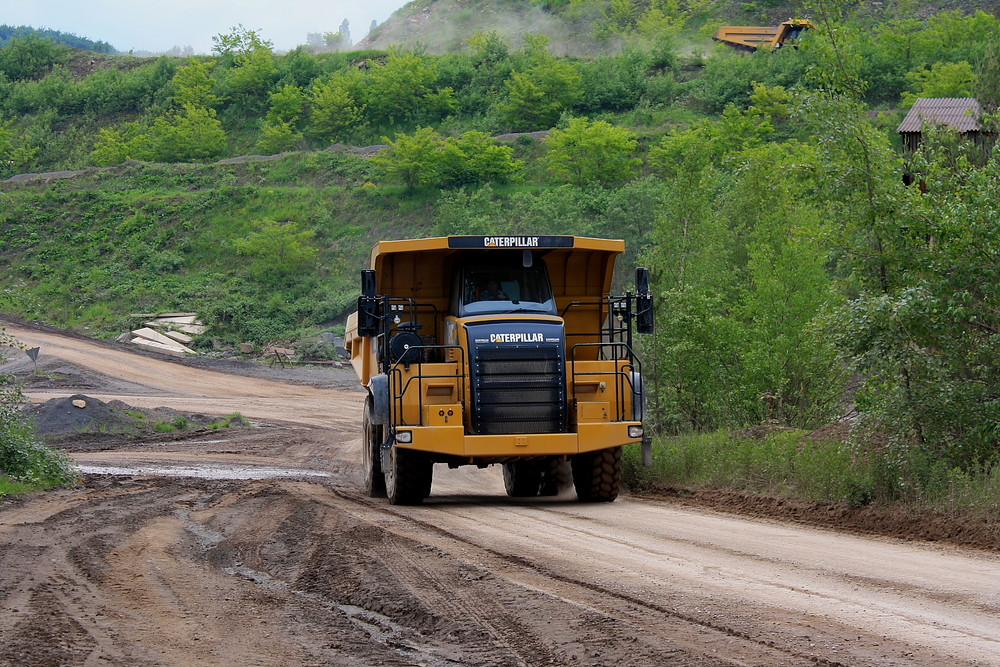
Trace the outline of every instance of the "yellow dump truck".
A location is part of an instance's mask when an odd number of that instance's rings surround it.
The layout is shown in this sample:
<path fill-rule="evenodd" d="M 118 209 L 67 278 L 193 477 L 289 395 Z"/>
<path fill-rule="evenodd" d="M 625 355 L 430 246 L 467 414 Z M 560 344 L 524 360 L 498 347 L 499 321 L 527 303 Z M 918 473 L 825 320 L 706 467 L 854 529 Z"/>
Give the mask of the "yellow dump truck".
<path fill-rule="evenodd" d="M 724 26 L 718 29 L 712 38 L 741 50 L 754 51 L 761 48 L 770 49 L 778 49 L 787 44 L 794 44 L 805 30 L 817 28 L 810 20 L 800 19 L 793 19 L 774 26 Z"/>
<path fill-rule="evenodd" d="M 653 331 L 653 309 L 647 269 L 636 270 L 636 290 L 617 297 L 611 294 L 615 258 L 624 251 L 624 241 L 564 236 L 453 236 L 380 242 L 372 249 L 370 269 L 362 270 L 358 310 L 349 317 L 345 337 L 353 367 L 368 392 L 363 419 L 363 451 L 365 490 L 371 497 L 387 496 L 392 504 L 418 504 L 431 493 L 433 463 L 447 463 L 449 467 L 502 465 L 506 492 L 513 497 L 555 494 L 555 471 L 568 460 L 578 498 L 585 502 L 613 502 L 620 489 L 623 444 L 642 442 L 644 458 L 649 456 L 643 429 L 644 402 L 640 363 L 633 350 L 633 334 Z"/>

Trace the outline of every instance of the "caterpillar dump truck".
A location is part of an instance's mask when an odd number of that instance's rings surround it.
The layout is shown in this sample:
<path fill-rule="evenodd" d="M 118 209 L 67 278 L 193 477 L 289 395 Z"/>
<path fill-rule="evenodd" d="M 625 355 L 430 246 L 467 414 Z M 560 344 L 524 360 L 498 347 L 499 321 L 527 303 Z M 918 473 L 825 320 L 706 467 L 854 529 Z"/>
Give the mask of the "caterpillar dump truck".
<path fill-rule="evenodd" d="M 555 471 L 568 460 L 579 500 L 586 502 L 612 502 L 619 493 L 623 444 L 644 442 L 643 457 L 650 455 L 642 424 L 644 407 L 640 362 L 633 351 L 633 334 L 653 331 L 653 309 L 647 269 L 636 269 L 637 292 L 611 295 L 615 258 L 624 251 L 624 241 L 564 236 L 453 236 L 380 242 L 372 248 L 370 269 L 362 270 L 358 310 L 348 318 L 345 339 L 355 371 L 368 392 L 363 415 L 364 490 L 372 497 L 387 496 L 392 504 L 420 504 L 430 493 L 434 463 L 447 463 L 449 467 L 502 465 L 506 492 L 512 496 L 553 495 L 556 491 Z"/>
<path fill-rule="evenodd" d="M 816 25 L 806 19 L 793 19 L 774 26 L 724 26 L 718 29 L 713 36 L 714 40 L 722 42 L 741 50 L 754 51 L 762 48 L 767 49 L 778 49 L 786 45 L 795 45 L 804 30 L 816 29 Z"/>

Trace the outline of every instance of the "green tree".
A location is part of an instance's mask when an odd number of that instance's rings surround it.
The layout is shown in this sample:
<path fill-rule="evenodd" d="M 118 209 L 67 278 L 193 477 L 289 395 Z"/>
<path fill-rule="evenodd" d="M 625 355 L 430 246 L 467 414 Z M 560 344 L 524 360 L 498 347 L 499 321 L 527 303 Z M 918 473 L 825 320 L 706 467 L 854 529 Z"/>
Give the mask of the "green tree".
<path fill-rule="evenodd" d="M 571 120 L 566 129 L 553 129 L 544 140 L 550 150 L 545 158 L 546 166 L 555 177 L 578 186 L 595 183 L 607 186 L 616 185 L 635 177 L 642 162 L 635 155 L 638 143 L 634 135 L 629 129 L 613 126 L 604 121 L 590 122 L 586 117 Z"/>
<path fill-rule="evenodd" d="M 459 185 L 493 183 L 505 183 L 515 179 L 519 175 L 522 168 L 522 163 L 513 159 L 513 148 L 509 146 L 499 146 L 488 134 L 478 131 L 468 131 L 457 138 L 451 137 L 443 141 L 439 148 L 439 158 L 441 182 L 444 185 Z"/>
<path fill-rule="evenodd" d="M 278 69 L 272 49 L 272 43 L 262 38 L 258 32 L 239 25 L 232 29 L 230 33 L 213 36 L 213 50 L 222 56 L 222 66 L 215 71 L 215 79 L 221 95 L 229 99 L 248 113 L 257 113 L 264 102 L 265 95 L 277 79 Z"/>
<path fill-rule="evenodd" d="M 433 120 L 443 117 L 455 109 L 454 91 L 449 88 L 437 88 L 437 68 L 431 59 L 415 53 L 391 49 L 384 63 L 369 61 L 369 69 L 365 78 L 363 92 L 368 115 L 374 124 L 391 125 L 401 122 L 419 120 Z"/>
<path fill-rule="evenodd" d="M 213 93 L 213 83 L 211 76 L 215 63 L 210 60 L 199 60 L 192 58 L 186 66 L 179 67 L 171 82 L 174 90 L 173 101 L 179 107 L 190 105 L 208 108 L 214 108 L 220 104 L 221 99 Z"/>
<path fill-rule="evenodd" d="M 224 152 L 227 144 L 227 136 L 216 116 L 215 110 L 190 105 L 186 105 L 182 110 L 169 112 L 155 120 L 149 130 L 137 143 L 141 155 L 146 159 L 164 162 L 176 162 L 205 160 L 218 157 Z"/>
<path fill-rule="evenodd" d="M 301 88 L 291 84 L 285 84 L 278 89 L 270 93 L 270 108 L 264 120 L 269 123 L 276 123 L 280 122 L 296 124 L 301 120 L 304 111 L 305 97 Z"/>
<path fill-rule="evenodd" d="M 221 83 L 228 96 L 251 96 L 258 97 L 267 92 L 277 77 L 278 70 L 271 50 L 259 49 L 248 54 L 236 56 L 232 68 L 224 70 L 221 75 Z"/>
<path fill-rule="evenodd" d="M 68 48 L 38 34 L 13 37 L 6 42 L 0 50 L 0 72 L 4 73 L 10 80 L 26 80 L 35 78 L 49 71 L 54 65 L 66 63 L 71 55 Z"/>
<path fill-rule="evenodd" d="M 431 127 L 419 128 L 411 135 L 397 133 L 394 141 L 384 138 L 387 148 L 373 158 L 374 163 L 379 166 L 388 178 L 397 178 L 403 182 L 408 190 L 412 191 L 416 187 L 435 183 L 439 177 L 441 166 L 441 138 Z"/>
<path fill-rule="evenodd" d="M 975 95 L 987 113 L 994 113 L 1000 109 L 1000 38 L 987 43 L 980 59 L 976 64 L 976 71 L 975 75 L 976 85 Z"/>
<path fill-rule="evenodd" d="M 258 51 L 265 50 L 269 52 L 273 49 L 273 43 L 261 36 L 260 31 L 246 28 L 241 23 L 236 26 L 232 27 L 229 33 L 221 33 L 212 37 L 213 45 L 213 51 L 228 59 L 234 59 L 241 56 L 246 56 Z"/>
<path fill-rule="evenodd" d="M 839 401 L 842 378 L 834 348 L 818 334 L 814 321 L 836 298 L 826 269 L 828 252 L 820 240 L 821 210 L 808 195 L 817 186 L 810 176 L 822 161 L 808 144 L 764 142 L 774 134 L 768 118 L 756 108 L 743 112 L 730 105 L 721 118 L 672 133 L 651 152 L 650 162 L 663 177 L 662 211 L 656 220 L 653 241 L 645 258 L 654 270 L 658 302 L 658 333 L 654 343 L 656 367 L 650 377 L 655 388 L 655 412 L 661 424 L 673 430 L 706 429 L 772 421 L 800 427 L 822 423 Z"/>
<path fill-rule="evenodd" d="M 31 144 L 30 138 L 17 131 L 14 120 L 0 121 L 0 175 L 7 175 L 26 171 L 28 166 L 32 163 L 39 151 L 39 147 Z"/>
<path fill-rule="evenodd" d="M 506 83 L 506 98 L 498 104 L 502 121 L 512 130 L 533 130 L 550 128 L 555 124 L 563 111 L 573 106 L 582 95 L 582 77 L 574 65 L 548 57 L 525 72 L 515 71 Z"/>
<path fill-rule="evenodd" d="M 124 125 L 121 129 L 107 128 L 101 128 L 98 132 L 98 138 L 91 153 L 91 159 L 94 164 L 100 166 L 109 166 L 121 164 L 131 159 L 146 159 L 146 153 L 143 143 L 145 138 L 138 123 L 132 122 Z"/>
<path fill-rule="evenodd" d="M 509 48 L 505 40 L 495 31 L 478 31 L 466 40 L 469 46 L 471 60 L 474 67 L 481 68 L 493 67 L 509 58 Z"/>
<path fill-rule="evenodd" d="M 930 67 L 924 67 L 906 74 L 906 79 L 910 82 L 911 90 L 902 94 L 902 106 L 907 107 L 912 106 L 918 97 L 970 97 L 974 88 L 975 76 L 971 64 L 964 61 L 955 63 L 937 62 Z"/>
<path fill-rule="evenodd" d="M 257 150 L 266 155 L 270 155 L 292 150 L 301 145 L 304 140 L 304 136 L 291 122 L 265 122 L 261 129 L 261 136 L 257 143 Z"/>
<path fill-rule="evenodd" d="M 311 230 L 303 230 L 295 221 L 279 222 L 265 218 L 255 225 L 255 230 L 242 239 L 237 239 L 234 243 L 237 254 L 251 259 L 251 272 L 260 279 L 270 281 L 281 281 L 294 278 L 310 271 L 318 255 L 318 249 L 314 246 L 315 232 Z"/>
<path fill-rule="evenodd" d="M 293 149 L 304 141 L 304 136 L 300 129 L 303 123 L 303 116 L 305 97 L 301 88 L 291 84 L 286 84 L 270 94 L 270 108 L 262 123 L 261 136 L 257 143 L 258 150 L 265 154 L 272 154 Z"/>
<path fill-rule="evenodd" d="M 366 127 L 365 105 L 357 100 L 357 91 L 361 85 L 361 75 L 355 72 L 344 74 L 338 74 L 325 81 L 314 85 L 309 95 L 310 112 L 308 126 L 308 131 L 311 136 L 327 141 L 344 139 L 357 134 Z"/>

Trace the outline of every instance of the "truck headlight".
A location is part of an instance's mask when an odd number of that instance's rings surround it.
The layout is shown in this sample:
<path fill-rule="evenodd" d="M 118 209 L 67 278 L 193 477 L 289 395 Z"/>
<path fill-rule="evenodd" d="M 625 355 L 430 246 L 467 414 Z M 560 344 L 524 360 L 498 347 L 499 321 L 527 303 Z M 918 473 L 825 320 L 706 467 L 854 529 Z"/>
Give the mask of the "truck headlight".
<path fill-rule="evenodd" d="M 633 425 L 628 427 L 628 436 L 631 438 L 638 439 L 643 436 L 643 426 Z"/>
<path fill-rule="evenodd" d="M 397 431 L 395 436 L 396 442 L 407 444 L 412 443 L 412 431 Z M 630 427 L 630 433 L 632 428 Z"/>

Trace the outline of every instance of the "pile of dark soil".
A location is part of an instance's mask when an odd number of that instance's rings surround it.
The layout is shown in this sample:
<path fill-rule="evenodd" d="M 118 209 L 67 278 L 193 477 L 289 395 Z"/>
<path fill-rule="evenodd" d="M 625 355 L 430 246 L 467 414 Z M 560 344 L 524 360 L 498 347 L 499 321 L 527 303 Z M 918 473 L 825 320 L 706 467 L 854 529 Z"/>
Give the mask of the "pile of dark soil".
<path fill-rule="evenodd" d="M 186 414 L 169 408 L 143 409 L 134 407 L 118 400 L 106 403 L 98 399 L 82 394 L 76 394 L 71 396 L 51 399 L 44 403 L 26 406 L 25 410 L 34 423 L 38 434 L 48 445 L 59 445 L 65 448 L 99 446 L 130 439 L 140 439 L 153 435 L 198 433 L 220 422 L 221 418 L 198 414 Z M 249 426 L 249 422 L 238 422 L 226 426 Z"/>
<path fill-rule="evenodd" d="M 123 409 L 82 394 L 76 394 L 69 397 L 51 399 L 44 403 L 29 407 L 27 411 L 34 420 L 37 432 L 42 436 L 64 433 L 78 433 L 86 431 L 105 429 L 123 430 L 129 426 L 134 419 L 126 414 Z M 128 408 L 122 402 L 121 407 Z"/>

